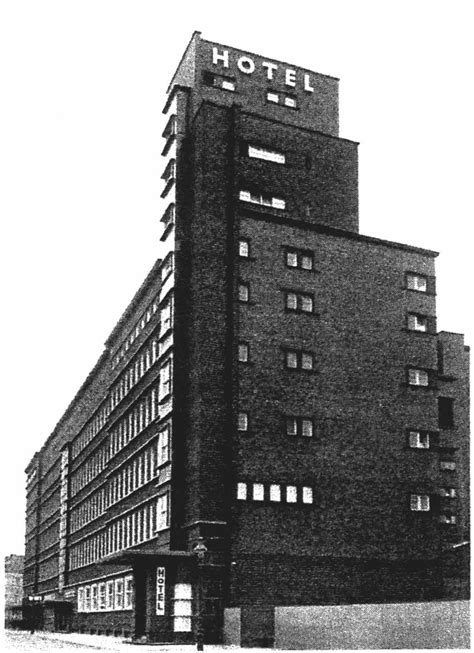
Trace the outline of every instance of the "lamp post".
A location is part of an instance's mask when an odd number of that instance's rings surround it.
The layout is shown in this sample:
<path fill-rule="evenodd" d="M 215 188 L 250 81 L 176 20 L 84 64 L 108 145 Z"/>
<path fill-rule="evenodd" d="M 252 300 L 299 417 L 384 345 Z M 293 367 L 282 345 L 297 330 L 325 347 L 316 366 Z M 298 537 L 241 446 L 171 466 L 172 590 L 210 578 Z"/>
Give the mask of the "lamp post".
<path fill-rule="evenodd" d="M 205 556 L 208 550 L 201 536 L 193 546 L 193 551 L 196 557 L 197 565 L 197 613 L 196 636 L 197 651 L 203 651 L 204 645 L 203 613 L 203 579 L 202 568 L 205 558 Z"/>

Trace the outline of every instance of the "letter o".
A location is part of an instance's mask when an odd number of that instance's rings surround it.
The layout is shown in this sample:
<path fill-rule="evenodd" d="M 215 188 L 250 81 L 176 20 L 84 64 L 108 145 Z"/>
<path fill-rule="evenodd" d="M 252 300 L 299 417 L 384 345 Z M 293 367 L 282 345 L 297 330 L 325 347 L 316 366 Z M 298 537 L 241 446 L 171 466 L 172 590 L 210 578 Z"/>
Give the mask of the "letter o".
<path fill-rule="evenodd" d="M 250 74 L 254 72 L 255 68 L 255 64 L 253 60 L 248 57 L 243 56 L 238 59 L 237 64 L 238 67 L 240 71 L 246 74 Z"/>

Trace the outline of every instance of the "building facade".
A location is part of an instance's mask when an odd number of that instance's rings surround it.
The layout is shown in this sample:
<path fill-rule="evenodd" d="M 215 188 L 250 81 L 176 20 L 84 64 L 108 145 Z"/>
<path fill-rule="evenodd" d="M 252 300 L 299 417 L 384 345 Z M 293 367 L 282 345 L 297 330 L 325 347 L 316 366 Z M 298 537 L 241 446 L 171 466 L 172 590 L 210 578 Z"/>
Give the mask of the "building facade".
<path fill-rule="evenodd" d="M 70 628 L 87 631 L 145 636 L 154 641 L 191 641 L 204 632 L 206 641 L 222 641 L 224 615 L 239 607 L 242 644 L 272 645 L 275 607 L 440 599 L 446 594 L 440 559 L 469 537 L 469 361 L 462 335 L 436 331 L 435 252 L 359 234 L 357 143 L 338 137 L 338 79 L 204 40 L 194 33 L 169 87 L 164 109 L 162 254 L 108 339 L 103 354 L 45 444 L 27 467 L 25 594 L 41 594 L 52 625 L 63 613 Z"/>

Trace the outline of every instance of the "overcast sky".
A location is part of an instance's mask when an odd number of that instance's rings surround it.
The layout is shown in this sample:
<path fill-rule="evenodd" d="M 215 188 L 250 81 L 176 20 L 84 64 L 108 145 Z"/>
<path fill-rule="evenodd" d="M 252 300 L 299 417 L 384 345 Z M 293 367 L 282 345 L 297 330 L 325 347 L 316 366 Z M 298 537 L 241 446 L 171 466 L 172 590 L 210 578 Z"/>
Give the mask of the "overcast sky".
<path fill-rule="evenodd" d="M 2 545 L 4 554 L 23 552 L 25 466 L 47 438 L 102 351 L 105 339 L 159 254 L 162 118 L 166 87 L 194 30 L 205 38 L 340 78 L 340 136 L 359 142 L 360 194 L 360 231 L 365 234 L 438 250 L 438 328 L 466 333 L 466 342 L 473 345 L 471 251 L 472 247 L 474 134 L 472 2 L 459 0 L 311 1 L 170 2 L 138 0 L 11 0 L 2 4 L 0 19 L 1 90 L 0 125 L 3 315 L 2 419 L 4 503 Z"/>

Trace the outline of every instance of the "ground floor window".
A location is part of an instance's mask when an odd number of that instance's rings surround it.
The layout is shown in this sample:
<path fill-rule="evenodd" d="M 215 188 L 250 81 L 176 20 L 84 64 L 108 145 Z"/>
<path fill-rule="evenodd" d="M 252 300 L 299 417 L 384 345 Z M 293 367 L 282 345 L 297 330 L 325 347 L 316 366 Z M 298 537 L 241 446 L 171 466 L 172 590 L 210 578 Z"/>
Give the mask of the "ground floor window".
<path fill-rule="evenodd" d="M 174 585 L 173 612 L 173 628 L 174 632 L 190 632 L 192 629 L 192 588 L 191 584 L 183 583 Z"/>

